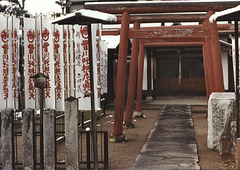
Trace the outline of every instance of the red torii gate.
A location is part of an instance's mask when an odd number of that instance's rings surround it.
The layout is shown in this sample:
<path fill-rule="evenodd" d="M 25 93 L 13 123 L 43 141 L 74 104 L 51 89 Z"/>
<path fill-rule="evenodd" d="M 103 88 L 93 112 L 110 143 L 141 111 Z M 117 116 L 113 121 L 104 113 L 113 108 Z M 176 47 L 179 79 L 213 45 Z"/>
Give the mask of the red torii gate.
<path fill-rule="evenodd" d="M 109 2 L 85 3 L 84 7 L 88 9 L 92 9 L 105 12 L 117 14 L 122 14 L 121 21 L 120 39 L 118 61 L 116 96 L 116 103 L 114 119 L 114 123 L 112 141 L 120 141 L 124 139 L 124 136 L 122 132 L 123 128 L 123 123 L 124 103 L 125 93 L 126 71 L 127 50 L 128 44 L 128 38 L 133 38 L 131 62 L 129 80 L 127 104 L 125 118 L 126 116 L 125 122 L 127 126 L 132 126 L 132 121 L 133 107 L 135 88 L 138 51 L 138 45 L 140 42 L 139 53 L 139 61 L 137 99 L 137 106 L 136 111 L 141 111 L 142 89 L 143 58 L 144 52 L 144 44 L 156 42 L 169 43 L 177 43 L 181 44 L 186 42 L 197 43 L 202 43 L 204 62 L 205 78 L 207 97 L 213 92 L 222 92 L 224 91 L 221 55 L 218 31 L 216 22 L 210 23 L 208 19 L 214 12 L 240 5 L 239 1 L 230 0 L 226 1 L 212 2 L 186 1 L 180 2 L 174 1 L 128 2 Z M 204 21 L 202 25 L 195 26 L 181 26 L 168 28 L 164 27 L 160 29 L 140 29 L 140 16 L 135 16 L 131 17 L 130 14 L 155 13 L 168 13 L 171 12 L 207 12 L 207 15 L 203 16 L 198 15 L 197 20 L 191 19 L 198 22 Z M 147 22 L 148 19 L 151 23 L 155 21 L 160 23 L 159 19 L 144 15 L 146 16 L 141 16 L 141 20 Z M 165 20 L 169 17 L 172 21 L 183 21 L 184 16 L 182 14 L 180 19 L 174 19 L 168 16 Z M 134 29 L 129 29 L 130 22 L 134 22 Z"/>

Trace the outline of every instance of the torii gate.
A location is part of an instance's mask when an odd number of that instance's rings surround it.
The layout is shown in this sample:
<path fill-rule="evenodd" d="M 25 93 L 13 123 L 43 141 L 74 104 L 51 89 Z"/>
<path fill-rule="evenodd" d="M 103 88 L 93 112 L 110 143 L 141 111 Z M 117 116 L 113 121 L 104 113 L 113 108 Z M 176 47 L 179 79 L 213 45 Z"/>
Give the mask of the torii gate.
<path fill-rule="evenodd" d="M 124 140 L 123 129 L 124 99 L 125 95 L 126 69 L 128 38 L 133 38 L 130 70 L 129 77 L 128 94 L 125 118 L 125 122 L 127 126 L 131 126 L 132 122 L 133 106 L 134 98 L 137 67 L 136 67 L 138 59 L 138 45 L 139 47 L 139 53 L 137 101 L 136 111 L 141 111 L 142 93 L 142 81 L 143 65 L 144 45 L 151 43 L 167 43 L 172 44 L 193 43 L 200 43 L 203 48 L 203 55 L 207 98 L 213 92 L 224 92 L 220 44 L 219 41 L 218 28 L 216 22 L 210 23 L 208 18 L 215 12 L 234 7 L 240 5 L 240 1 L 232 0 L 227 1 L 212 1 L 207 2 L 195 1 L 159 1 L 123 2 L 107 2 L 85 3 L 84 8 L 91 9 L 116 14 L 122 14 L 121 18 L 119 17 L 121 21 L 120 39 L 118 61 L 116 93 L 116 103 L 114 119 L 114 123 L 112 141 L 118 142 Z M 203 24 L 195 26 L 181 26 L 163 27 L 156 29 L 140 29 L 140 23 L 144 21 L 149 23 L 165 21 L 169 19 L 172 21 L 178 21 L 191 20 L 199 22 L 203 22 Z M 157 13 L 171 13 L 182 12 L 190 12 L 192 17 L 182 15 L 178 18 L 175 14 L 168 14 L 157 16 L 143 15 L 130 17 L 130 14 Z M 193 12 L 207 12 L 207 14 L 201 15 L 192 15 Z M 129 29 L 130 22 L 134 22 L 134 29 Z"/>

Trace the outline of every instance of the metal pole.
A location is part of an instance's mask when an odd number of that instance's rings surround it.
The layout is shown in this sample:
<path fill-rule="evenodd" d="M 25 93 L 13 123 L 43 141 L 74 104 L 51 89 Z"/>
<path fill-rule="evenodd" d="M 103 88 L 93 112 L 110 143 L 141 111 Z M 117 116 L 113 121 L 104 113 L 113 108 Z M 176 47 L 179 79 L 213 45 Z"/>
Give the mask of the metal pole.
<path fill-rule="evenodd" d="M 92 126 L 92 143 L 93 145 L 94 169 L 98 169 L 98 154 L 97 141 L 96 126 L 95 109 L 94 92 L 94 82 L 93 63 L 92 46 L 92 37 L 91 28 L 91 24 L 88 24 L 88 37 L 89 53 L 89 57 L 90 75 L 90 80 L 91 98 L 91 108 Z"/>
<path fill-rule="evenodd" d="M 44 142 L 43 135 L 43 108 L 44 88 L 39 88 L 40 92 L 40 169 L 44 169 L 44 149 L 43 140 Z"/>
<path fill-rule="evenodd" d="M 237 127 L 237 138 L 239 138 L 239 51 L 238 47 L 239 49 L 238 36 L 238 20 L 236 20 L 235 23 L 235 53 L 236 69 L 236 83 L 235 81 L 236 85 L 236 103 L 237 113 L 236 117 L 237 121 L 236 125 Z"/>

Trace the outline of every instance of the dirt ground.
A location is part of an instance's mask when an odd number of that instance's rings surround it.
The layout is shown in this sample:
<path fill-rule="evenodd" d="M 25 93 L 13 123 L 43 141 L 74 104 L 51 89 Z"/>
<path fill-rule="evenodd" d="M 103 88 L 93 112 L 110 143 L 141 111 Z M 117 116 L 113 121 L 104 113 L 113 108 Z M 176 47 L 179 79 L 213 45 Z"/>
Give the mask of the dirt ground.
<path fill-rule="evenodd" d="M 109 169 L 131 169 L 131 168 L 135 161 L 144 144 L 160 113 L 163 106 L 154 106 L 154 108 L 150 107 L 145 107 L 145 110 L 143 110 L 144 118 L 133 118 L 133 123 L 135 124 L 135 128 L 128 128 L 124 127 L 123 133 L 126 137 L 126 141 L 122 143 L 115 143 L 109 142 L 109 148 L 108 146 L 109 156 Z M 192 114 L 193 119 L 198 150 L 199 160 L 199 164 L 202 169 L 236 169 L 236 165 L 235 156 L 233 155 L 222 157 L 217 151 L 209 150 L 207 147 L 207 106 L 191 106 Z M 102 119 L 98 121 L 98 125 L 102 123 L 101 127 L 98 126 L 98 130 L 103 130 L 108 131 L 108 135 L 112 134 L 114 119 L 114 110 L 107 110 L 105 115 Z M 65 160 L 65 147 L 64 142 L 60 142 L 57 147 L 58 155 L 58 161 L 61 162 Z M 21 147 L 19 146 L 20 152 L 21 152 Z M 17 143 L 20 146 L 21 142 Z M 58 166 L 59 169 L 63 166 Z M 0 144 L 1 147 L 1 141 Z"/>
<path fill-rule="evenodd" d="M 109 169 L 130 169 L 134 163 L 137 157 L 147 138 L 150 131 L 153 127 L 155 122 L 158 117 L 161 110 L 162 106 L 159 106 L 159 109 L 155 108 L 152 110 L 146 109 L 148 110 L 143 110 L 145 117 L 143 118 L 134 118 L 133 121 L 135 125 L 135 128 L 124 128 L 123 132 L 127 139 L 127 142 L 119 143 L 115 143 L 109 142 Z M 191 106 L 192 113 L 194 124 L 195 132 L 197 143 L 199 159 L 199 164 L 202 169 L 235 169 L 236 165 L 234 155 L 226 156 L 224 157 L 220 156 L 219 152 L 207 149 L 207 106 Z M 107 130 L 110 135 L 112 133 L 113 125 L 113 116 L 114 110 L 106 110 L 106 116 L 102 119 L 103 130 Z"/>

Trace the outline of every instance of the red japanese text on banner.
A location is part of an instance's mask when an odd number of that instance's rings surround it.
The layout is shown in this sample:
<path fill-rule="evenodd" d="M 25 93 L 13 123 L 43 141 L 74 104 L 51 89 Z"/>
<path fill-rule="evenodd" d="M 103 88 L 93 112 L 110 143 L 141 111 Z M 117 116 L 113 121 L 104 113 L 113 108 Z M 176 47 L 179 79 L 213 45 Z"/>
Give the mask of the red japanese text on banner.
<path fill-rule="evenodd" d="M 14 99 L 13 101 L 14 94 L 13 87 L 14 83 L 13 76 L 14 78 L 13 73 L 13 51 L 12 42 L 13 38 L 12 36 L 13 32 L 12 28 L 13 28 L 12 18 L 10 15 L 8 18 L 8 23 L 7 27 L 8 31 L 8 48 L 7 52 L 8 58 L 8 96 L 7 100 L 8 108 L 14 108 Z"/>
<path fill-rule="evenodd" d="M 100 81 L 101 87 L 101 94 L 106 93 L 107 93 L 107 79 L 108 63 L 108 52 L 107 43 L 105 41 L 101 40 L 100 45 L 100 77 L 101 83 Z"/>
<path fill-rule="evenodd" d="M 7 100 L 9 95 L 8 94 L 8 66 L 8 48 L 9 34 L 7 29 L 7 17 L 0 15 L 0 35 L 1 33 L 0 42 L 0 76 L 0 111 L 6 108 L 7 108 Z"/>
<path fill-rule="evenodd" d="M 53 50 L 53 42 L 52 38 L 53 30 L 50 18 L 51 17 L 47 15 L 43 15 L 42 18 L 41 34 L 42 44 L 42 49 L 43 71 L 44 74 L 50 78 L 47 81 L 47 87 L 45 90 L 45 107 L 49 109 L 55 109 L 55 76 Z"/>
<path fill-rule="evenodd" d="M 35 33 L 35 19 L 33 18 L 24 18 L 24 62 L 24 66 L 25 88 L 25 107 L 35 109 L 35 102 L 36 96 L 34 83 L 34 79 L 30 77 L 36 74 L 35 61 L 35 49 L 36 51 L 35 42 L 35 38 L 36 40 Z"/>
<path fill-rule="evenodd" d="M 12 23 L 11 34 L 12 42 L 11 40 L 12 52 L 12 81 L 13 97 L 12 95 L 13 101 L 13 108 L 16 110 L 20 109 L 19 108 L 19 80 L 18 80 L 20 72 L 19 74 L 19 33 L 20 19 L 15 16 L 13 16 L 11 17 Z"/>
<path fill-rule="evenodd" d="M 69 31 L 68 33 L 69 29 L 68 31 L 68 26 L 65 25 L 63 31 L 63 50 L 64 66 L 65 64 L 64 70 L 65 86 L 65 98 L 71 97 L 69 95 L 69 88 L 70 90 L 69 83 L 69 50 L 68 43 L 69 45 L 68 40 L 69 40 L 68 37 Z"/>
<path fill-rule="evenodd" d="M 57 25 L 55 25 L 54 35 L 55 39 L 54 49 L 55 51 L 55 72 L 56 92 L 56 110 L 59 111 L 64 111 L 64 102 L 65 98 L 64 93 L 64 69 L 63 50 L 63 26 Z"/>
<path fill-rule="evenodd" d="M 70 86 L 70 91 L 68 92 L 70 92 L 69 96 L 71 96 L 75 97 L 75 66 L 74 49 L 74 40 L 73 27 L 74 26 L 70 25 L 68 27 L 69 31 L 68 32 L 68 38 L 69 42 L 68 46 L 69 56 L 69 71 L 70 78 L 69 80 L 70 84 L 69 88 Z"/>
<path fill-rule="evenodd" d="M 87 26 L 81 25 L 82 26 L 75 25 L 75 37 L 74 35 L 75 41 L 75 61 L 76 89 L 76 97 L 79 98 L 79 110 L 90 110 L 91 108 L 90 101 L 90 97 L 85 97 L 83 96 L 89 93 L 90 93 L 90 75 L 89 71 L 90 69 L 88 51 L 88 31 Z"/>

